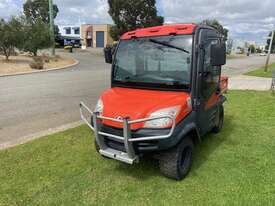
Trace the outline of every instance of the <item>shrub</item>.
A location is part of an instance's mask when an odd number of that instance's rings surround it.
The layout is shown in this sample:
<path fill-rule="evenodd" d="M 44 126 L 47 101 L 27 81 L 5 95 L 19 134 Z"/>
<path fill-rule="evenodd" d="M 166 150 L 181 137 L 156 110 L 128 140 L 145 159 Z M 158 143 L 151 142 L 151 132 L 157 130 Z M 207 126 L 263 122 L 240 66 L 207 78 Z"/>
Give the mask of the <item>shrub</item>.
<path fill-rule="evenodd" d="M 41 70 L 44 68 L 44 62 L 42 57 L 36 57 L 38 56 L 32 58 L 34 59 L 29 63 L 29 65 L 32 69 L 36 69 Z"/>
<path fill-rule="evenodd" d="M 14 17 L 7 21 L 0 19 L 0 45 L 1 55 L 4 55 L 6 58 L 6 60 L 9 60 L 9 57 L 15 55 L 16 55 L 15 48 L 20 48 L 22 45 L 23 41 L 22 24 L 20 19 L 18 18 L 14 18 Z"/>
<path fill-rule="evenodd" d="M 49 48 L 51 46 L 50 35 L 50 31 L 48 23 L 43 22 L 40 18 L 35 18 L 34 22 L 29 19 L 25 19 L 24 22 L 24 42 L 21 49 L 32 54 L 33 56 L 37 56 L 38 52 L 38 50 Z"/>
<path fill-rule="evenodd" d="M 45 63 L 49 63 L 50 62 L 50 58 L 49 55 L 45 54 L 44 55 L 43 53 L 42 58 Z"/>
<path fill-rule="evenodd" d="M 11 49 L 10 50 L 10 54 L 9 52 L 10 56 L 18 56 L 18 52 L 13 48 Z M 3 55 L 4 57 L 5 54 L 3 50 L 2 51 L 0 47 L 0 55 Z"/>
<path fill-rule="evenodd" d="M 50 61 L 57 62 L 61 59 L 60 55 L 56 55 L 52 57 L 50 57 Z"/>

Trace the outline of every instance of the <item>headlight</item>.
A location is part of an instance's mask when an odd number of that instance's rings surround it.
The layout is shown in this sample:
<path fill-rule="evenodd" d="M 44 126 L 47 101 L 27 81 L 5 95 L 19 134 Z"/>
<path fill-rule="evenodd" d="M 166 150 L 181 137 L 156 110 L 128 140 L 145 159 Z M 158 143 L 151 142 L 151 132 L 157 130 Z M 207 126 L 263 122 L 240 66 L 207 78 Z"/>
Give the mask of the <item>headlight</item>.
<path fill-rule="evenodd" d="M 149 116 L 150 118 L 155 117 L 166 116 L 168 115 L 174 117 L 175 119 L 179 112 L 181 107 L 179 106 L 175 106 L 173 107 L 165 108 L 154 112 Z M 147 128 L 164 128 L 172 125 L 172 120 L 169 118 L 160 118 L 162 119 L 158 119 L 145 122 L 144 127 Z"/>
<path fill-rule="evenodd" d="M 101 114 L 103 111 L 104 106 L 102 101 L 103 100 L 99 99 L 94 110 L 94 112 L 99 112 Z"/>

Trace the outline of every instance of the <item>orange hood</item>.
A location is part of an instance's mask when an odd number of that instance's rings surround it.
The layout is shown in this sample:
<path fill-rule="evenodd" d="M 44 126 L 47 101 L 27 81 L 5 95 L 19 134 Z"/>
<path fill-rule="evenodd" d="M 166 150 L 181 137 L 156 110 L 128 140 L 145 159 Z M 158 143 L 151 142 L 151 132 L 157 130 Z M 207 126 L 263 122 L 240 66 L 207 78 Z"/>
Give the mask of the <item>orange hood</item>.
<path fill-rule="evenodd" d="M 178 122 L 181 120 L 192 110 L 190 104 L 186 101 L 191 98 L 188 93 L 182 92 L 164 91 L 135 89 L 121 88 L 115 87 L 117 88 L 112 88 L 106 91 L 101 95 L 101 99 L 103 103 L 104 107 L 103 112 L 103 116 L 114 118 L 122 117 L 123 118 L 128 117 L 132 120 L 140 119 L 149 117 L 151 113 L 156 111 L 162 109 L 175 106 L 180 106 L 181 108 L 176 120 Z M 110 121 L 104 120 L 104 124 L 115 127 L 122 128 L 122 124 Z M 143 123 L 141 124 L 135 124 L 131 125 L 131 129 L 138 129 L 143 127 Z"/>

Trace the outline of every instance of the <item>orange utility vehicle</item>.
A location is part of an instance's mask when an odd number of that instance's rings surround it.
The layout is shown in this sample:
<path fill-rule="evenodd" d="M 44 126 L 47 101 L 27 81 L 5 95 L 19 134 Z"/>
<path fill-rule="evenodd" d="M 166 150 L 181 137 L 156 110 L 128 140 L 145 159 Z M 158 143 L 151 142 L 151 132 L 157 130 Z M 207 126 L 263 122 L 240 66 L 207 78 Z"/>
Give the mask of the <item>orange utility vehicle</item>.
<path fill-rule="evenodd" d="M 139 161 L 141 156 L 150 155 L 158 159 L 161 172 L 168 177 L 179 180 L 184 178 L 188 173 L 191 167 L 194 144 L 200 141 L 202 136 L 211 131 L 216 133 L 220 131 L 223 125 L 224 113 L 223 104 L 226 99 L 223 94 L 227 89 L 228 78 L 221 76 L 221 67 L 226 61 L 226 47 L 222 36 L 214 29 L 205 25 L 185 24 L 177 24 L 145 28 L 125 33 L 121 38 L 113 54 L 110 49 L 105 50 L 105 61 L 112 64 L 111 88 L 102 93 L 93 112 L 81 101 L 80 106 L 81 117 L 94 132 L 96 149 L 103 156 L 131 164 Z M 91 121 L 84 117 L 84 109 L 92 114 Z"/>

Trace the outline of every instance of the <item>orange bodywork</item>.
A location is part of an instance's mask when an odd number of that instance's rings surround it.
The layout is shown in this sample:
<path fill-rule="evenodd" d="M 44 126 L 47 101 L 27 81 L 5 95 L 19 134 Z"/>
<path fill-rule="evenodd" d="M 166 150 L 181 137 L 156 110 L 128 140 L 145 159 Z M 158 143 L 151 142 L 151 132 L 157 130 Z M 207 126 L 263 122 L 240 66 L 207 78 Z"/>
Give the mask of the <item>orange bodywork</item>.
<path fill-rule="evenodd" d="M 149 117 L 151 113 L 165 108 L 176 106 L 180 106 L 180 111 L 176 119 L 176 123 L 183 119 L 188 113 L 192 111 L 189 93 L 183 92 L 165 91 L 134 89 L 114 87 L 106 91 L 102 94 L 101 99 L 104 105 L 103 116 L 114 118 L 124 118 L 128 117 L 132 120 L 142 119 Z M 124 126 L 120 123 L 115 122 L 108 120 L 104 120 L 103 123 L 109 126 L 120 128 Z M 131 129 L 134 130 L 144 127 L 144 123 L 131 124 Z"/>
<path fill-rule="evenodd" d="M 192 108 L 189 94 L 185 92 L 166 91 L 152 90 L 148 90 L 116 87 L 106 90 L 100 97 L 104 105 L 103 116 L 120 119 L 128 117 L 132 120 L 142 119 L 150 117 L 150 114 L 156 111 L 167 108 L 176 106 L 180 106 L 180 111 L 176 118 L 176 124 L 188 115 L 192 110 Z M 228 77 L 221 77 L 220 87 L 221 89 L 221 93 L 213 93 L 213 94 L 206 103 L 205 109 L 209 109 L 217 103 L 222 93 L 226 92 L 228 88 Z M 108 120 L 103 120 L 103 123 L 109 126 L 120 128 L 124 128 L 123 127 L 122 123 L 120 123 Z M 142 128 L 144 125 L 144 123 L 131 124 L 131 130 L 136 130 Z"/>
<path fill-rule="evenodd" d="M 228 77 L 226 76 L 221 76 L 220 85 L 221 93 L 226 93 L 228 89 Z"/>
<path fill-rule="evenodd" d="M 133 38 L 150 37 L 155 36 L 160 36 L 175 35 L 179 35 L 192 34 L 194 31 L 196 27 L 196 25 L 192 24 L 177 24 L 173 25 L 167 25 L 151 27 L 147 28 L 137 29 L 138 30 L 128 32 L 122 35 L 121 39 L 124 40 L 130 39 Z"/>

